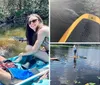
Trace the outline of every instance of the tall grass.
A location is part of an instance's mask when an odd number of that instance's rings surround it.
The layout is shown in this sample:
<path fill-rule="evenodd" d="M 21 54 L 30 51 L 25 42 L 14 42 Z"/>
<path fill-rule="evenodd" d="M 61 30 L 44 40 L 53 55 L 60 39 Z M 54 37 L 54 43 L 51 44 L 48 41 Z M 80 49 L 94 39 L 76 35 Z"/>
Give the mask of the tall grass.
<path fill-rule="evenodd" d="M 16 28 L 18 29 L 14 28 L 16 29 L 12 29 L 5 32 L 4 35 L 5 38 L 9 38 L 13 36 L 16 36 L 25 37 L 25 29 L 23 28 Z"/>
<path fill-rule="evenodd" d="M 15 28 L 17 29 L 13 29 L 7 30 L 4 34 L 0 34 L 1 38 L 0 36 L 0 47 L 2 47 L 4 49 L 8 50 L 9 54 L 8 58 L 9 57 L 11 57 L 19 54 L 19 53 L 24 51 L 26 44 L 26 42 L 20 42 L 16 40 L 15 40 L 11 37 L 17 36 L 21 37 L 25 37 L 25 32 L 24 28 Z"/>

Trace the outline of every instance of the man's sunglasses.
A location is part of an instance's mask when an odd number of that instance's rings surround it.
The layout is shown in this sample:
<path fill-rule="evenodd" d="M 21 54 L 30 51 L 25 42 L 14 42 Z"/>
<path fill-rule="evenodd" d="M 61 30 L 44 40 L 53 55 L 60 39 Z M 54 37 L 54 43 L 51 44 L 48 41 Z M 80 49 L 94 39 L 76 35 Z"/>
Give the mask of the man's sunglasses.
<path fill-rule="evenodd" d="M 28 22 L 28 24 L 31 24 L 32 21 L 34 23 L 38 20 L 36 19 L 33 20 Z"/>

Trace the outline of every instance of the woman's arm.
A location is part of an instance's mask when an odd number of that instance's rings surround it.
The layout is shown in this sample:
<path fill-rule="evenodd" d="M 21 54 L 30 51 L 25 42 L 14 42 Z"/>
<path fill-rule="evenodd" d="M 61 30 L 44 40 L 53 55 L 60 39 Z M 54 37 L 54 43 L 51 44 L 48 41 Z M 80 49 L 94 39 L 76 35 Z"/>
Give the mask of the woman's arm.
<path fill-rule="evenodd" d="M 31 51 L 32 50 L 32 46 L 31 45 L 27 45 L 25 48 L 25 52 Z"/>
<path fill-rule="evenodd" d="M 27 55 L 31 55 L 37 52 L 41 45 L 46 36 L 46 32 L 45 29 L 40 29 L 38 32 L 37 39 L 34 45 L 30 51 L 22 54 L 22 56 Z"/>

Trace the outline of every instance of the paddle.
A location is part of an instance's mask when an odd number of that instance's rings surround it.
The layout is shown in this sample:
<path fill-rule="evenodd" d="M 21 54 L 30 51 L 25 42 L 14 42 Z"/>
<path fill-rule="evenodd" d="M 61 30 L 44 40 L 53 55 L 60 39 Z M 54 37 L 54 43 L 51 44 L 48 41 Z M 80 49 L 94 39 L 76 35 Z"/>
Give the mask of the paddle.
<path fill-rule="evenodd" d="M 55 57 L 49 59 L 55 61 L 61 61 L 57 58 L 53 58 Z"/>

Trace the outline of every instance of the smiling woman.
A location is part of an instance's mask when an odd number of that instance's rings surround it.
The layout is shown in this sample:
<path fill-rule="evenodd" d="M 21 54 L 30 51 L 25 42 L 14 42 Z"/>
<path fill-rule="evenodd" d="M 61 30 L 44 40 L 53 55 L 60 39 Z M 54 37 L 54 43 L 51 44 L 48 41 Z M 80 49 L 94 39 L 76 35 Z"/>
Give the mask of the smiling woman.
<path fill-rule="evenodd" d="M 45 62 L 46 63 L 50 62 L 49 61 L 49 53 L 48 55 L 49 47 L 49 27 L 44 25 L 42 20 L 40 16 L 36 14 L 32 14 L 28 16 L 27 29 L 26 29 L 27 45 L 25 50 L 27 51 L 24 53 L 20 53 L 18 57 L 14 62 L 20 62 L 22 64 L 32 63 L 30 62 L 33 58 L 33 55 L 36 59 L 39 59 Z M 9 73 L 2 69 L 0 69 L 0 81 L 5 85 L 7 85 L 11 83 L 11 75 Z M 21 62 L 21 61 L 26 61 L 22 63 Z M 31 54 L 32 56 L 30 56 Z M 14 69 L 10 69 L 12 70 Z M 15 71 L 11 71 L 13 72 Z"/>
<path fill-rule="evenodd" d="M 44 25 L 43 22 L 43 21 L 39 15 L 35 14 L 32 14 L 28 16 L 28 22 L 26 32 L 27 42 L 28 44 L 25 49 L 27 51 L 24 53 L 19 54 L 19 58 L 15 61 L 17 62 L 21 60 L 22 60 L 22 56 L 31 55 L 32 55 L 46 62 L 49 62 L 48 49 L 49 51 L 49 27 Z"/>

